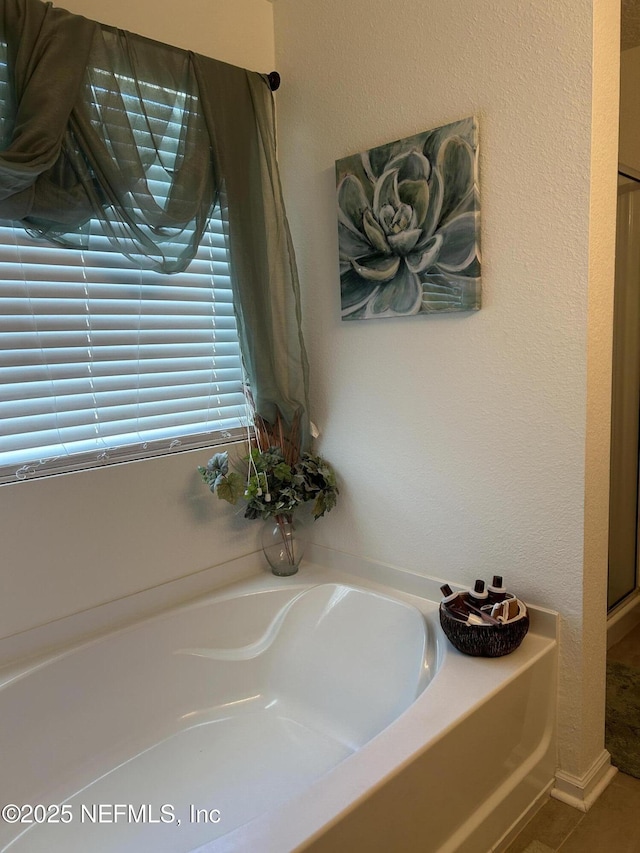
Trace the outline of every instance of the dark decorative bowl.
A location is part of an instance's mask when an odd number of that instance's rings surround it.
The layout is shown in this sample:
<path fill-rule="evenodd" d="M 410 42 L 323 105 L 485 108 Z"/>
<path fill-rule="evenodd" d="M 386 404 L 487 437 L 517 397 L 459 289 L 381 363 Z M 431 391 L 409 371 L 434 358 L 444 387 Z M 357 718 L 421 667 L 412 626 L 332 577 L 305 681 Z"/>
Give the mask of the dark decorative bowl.
<path fill-rule="evenodd" d="M 513 652 L 521 643 L 529 628 L 529 615 L 523 603 L 519 602 L 524 613 L 517 618 L 510 622 L 495 626 L 489 624 L 477 625 L 470 625 L 453 615 L 441 604 L 439 609 L 440 623 L 446 636 L 457 649 L 467 655 L 485 657 L 499 657 Z"/>

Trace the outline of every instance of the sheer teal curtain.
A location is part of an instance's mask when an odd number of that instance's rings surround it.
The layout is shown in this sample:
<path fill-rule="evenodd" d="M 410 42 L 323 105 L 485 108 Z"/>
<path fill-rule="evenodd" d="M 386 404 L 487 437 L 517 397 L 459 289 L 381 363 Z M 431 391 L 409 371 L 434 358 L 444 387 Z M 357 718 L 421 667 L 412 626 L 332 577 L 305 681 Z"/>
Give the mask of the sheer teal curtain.
<path fill-rule="evenodd" d="M 28 231 L 66 246 L 85 246 L 88 221 L 99 217 L 113 247 L 143 267 L 171 274 L 185 269 L 194 256 L 214 205 L 220 202 L 228 241 L 235 309 L 243 358 L 258 413 L 270 423 L 280 414 L 289 425 L 300 417 L 304 446 L 308 445 L 308 366 L 300 325 L 299 285 L 277 168 L 272 95 L 265 76 L 99 24 L 37 0 L 3 0 L 0 38 L 7 45 L 9 98 L 3 106 L 0 121 L 0 217 L 21 222 Z M 174 140 L 168 151 L 164 140 Z"/>

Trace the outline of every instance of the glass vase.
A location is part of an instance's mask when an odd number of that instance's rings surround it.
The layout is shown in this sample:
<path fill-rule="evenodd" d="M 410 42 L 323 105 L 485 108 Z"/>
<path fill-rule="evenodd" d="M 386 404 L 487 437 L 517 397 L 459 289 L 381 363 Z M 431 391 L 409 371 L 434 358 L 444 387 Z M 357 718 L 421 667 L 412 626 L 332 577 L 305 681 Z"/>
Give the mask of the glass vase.
<path fill-rule="evenodd" d="M 304 520 L 291 514 L 275 516 L 266 520 L 263 527 L 262 536 L 262 546 L 264 553 L 274 575 L 285 577 L 293 575 L 297 572 L 308 541 L 308 528 Z"/>

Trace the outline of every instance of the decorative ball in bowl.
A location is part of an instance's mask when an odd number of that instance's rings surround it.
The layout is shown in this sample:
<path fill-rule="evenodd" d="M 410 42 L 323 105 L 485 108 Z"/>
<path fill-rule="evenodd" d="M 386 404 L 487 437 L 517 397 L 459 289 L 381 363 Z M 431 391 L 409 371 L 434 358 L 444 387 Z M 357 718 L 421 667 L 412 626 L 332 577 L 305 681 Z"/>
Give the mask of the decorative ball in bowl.
<path fill-rule="evenodd" d="M 446 636 L 457 649 L 467 655 L 485 657 L 499 657 L 513 652 L 522 642 L 529 628 L 529 617 L 527 609 L 523 602 L 518 600 L 520 610 L 518 616 L 511 620 L 497 625 L 487 624 L 470 624 L 453 614 L 442 603 L 439 609 L 440 623 Z"/>

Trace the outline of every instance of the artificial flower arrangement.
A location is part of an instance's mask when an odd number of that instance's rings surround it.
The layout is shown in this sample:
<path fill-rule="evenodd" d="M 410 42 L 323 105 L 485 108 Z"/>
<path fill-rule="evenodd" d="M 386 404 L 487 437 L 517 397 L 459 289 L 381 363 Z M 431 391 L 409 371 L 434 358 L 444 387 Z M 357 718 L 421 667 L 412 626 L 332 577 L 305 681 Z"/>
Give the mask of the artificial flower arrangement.
<path fill-rule="evenodd" d="M 249 451 L 236 467 L 244 467 L 244 471 L 230 470 L 229 456 L 227 451 L 214 454 L 205 466 L 198 466 L 199 473 L 212 492 L 221 499 L 235 505 L 241 497 L 246 501 L 245 518 L 275 520 L 276 550 L 280 550 L 279 561 L 289 565 L 290 570 L 275 573 L 289 574 L 296 570 L 299 561 L 293 537 L 293 519 L 295 510 L 312 501 L 312 514 L 315 521 L 335 506 L 339 492 L 332 467 L 321 457 L 308 452 L 300 452 L 296 424 L 287 437 L 279 418 L 275 427 L 265 422 L 260 416 L 254 415 L 254 437 L 249 446 Z M 268 547 L 264 544 L 265 554 L 269 557 Z M 268 559 L 275 570 L 274 563 Z"/>
<path fill-rule="evenodd" d="M 242 495 L 247 501 L 245 517 L 251 519 L 264 518 L 281 515 L 289 515 L 304 502 L 313 501 L 312 511 L 314 519 L 318 519 L 335 506 L 338 492 L 334 473 L 328 464 L 319 456 L 304 452 L 294 464 L 286 461 L 282 449 L 277 446 L 271 446 L 262 451 L 257 447 L 253 447 L 244 459 L 247 469 L 246 477 L 235 471 L 229 471 L 228 451 L 216 453 L 204 467 L 200 466 L 198 470 L 212 492 L 222 499 L 234 505 Z"/>

